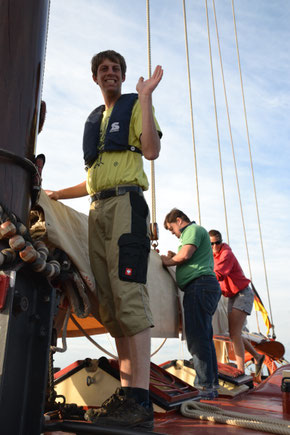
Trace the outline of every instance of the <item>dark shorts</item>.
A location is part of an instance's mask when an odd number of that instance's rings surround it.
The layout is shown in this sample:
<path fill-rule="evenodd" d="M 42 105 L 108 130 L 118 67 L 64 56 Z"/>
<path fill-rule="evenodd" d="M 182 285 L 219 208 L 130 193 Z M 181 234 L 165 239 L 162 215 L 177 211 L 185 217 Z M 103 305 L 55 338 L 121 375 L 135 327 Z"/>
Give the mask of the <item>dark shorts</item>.
<path fill-rule="evenodd" d="M 235 295 L 234 296 L 229 298 L 228 303 L 228 313 L 230 313 L 231 312 L 233 308 L 243 311 L 248 315 L 250 315 L 252 310 L 254 298 L 254 294 L 251 288 L 249 286 L 244 289 L 240 291 Z"/>

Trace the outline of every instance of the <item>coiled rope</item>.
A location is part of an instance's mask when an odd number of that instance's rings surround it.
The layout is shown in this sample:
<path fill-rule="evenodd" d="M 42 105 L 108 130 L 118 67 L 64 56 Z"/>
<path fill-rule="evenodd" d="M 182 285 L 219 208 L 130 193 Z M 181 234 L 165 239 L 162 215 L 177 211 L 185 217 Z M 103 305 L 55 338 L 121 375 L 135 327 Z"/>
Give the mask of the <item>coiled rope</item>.
<path fill-rule="evenodd" d="M 290 422 L 288 421 L 265 417 L 257 415 L 251 415 L 222 409 L 216 406 L 211 405 L 194 401 L 190 401 L 182 403 L 180 410 L 181 414 L 186 417 L 215 423 L 226 424 L 270 433 L 275 434 L 290 434 Z"/>

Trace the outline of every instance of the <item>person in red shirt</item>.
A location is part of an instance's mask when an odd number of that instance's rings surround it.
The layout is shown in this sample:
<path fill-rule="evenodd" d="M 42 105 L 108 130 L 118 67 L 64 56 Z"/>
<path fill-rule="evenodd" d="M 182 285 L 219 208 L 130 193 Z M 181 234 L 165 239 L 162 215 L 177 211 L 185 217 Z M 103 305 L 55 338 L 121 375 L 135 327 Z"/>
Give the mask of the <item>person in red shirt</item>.
<path fill-rule="evenodd" d="M 228 244 L 222 242 L 222 236 L 220 232 L 216 230 L 210 230 L 209 233 L 214 259 L 214 271 L 219 282 L 224 296 L 229 298 L 228 303 L 228 310 L 229 332 L 233 345 L 238 369 L 244 373 L 244 366 L 245 348 L 254 358 L 256 369 L 255 375 L 258 376 L 260 375 L 265 356 L 258 353 L 247 339 L 242 336 L 242 330 L 246 320 L 247 315 L 251 314 L 254 298 L 253 291 L 249 285 L 251 281 L 245 276 L 239 263 Z"/>

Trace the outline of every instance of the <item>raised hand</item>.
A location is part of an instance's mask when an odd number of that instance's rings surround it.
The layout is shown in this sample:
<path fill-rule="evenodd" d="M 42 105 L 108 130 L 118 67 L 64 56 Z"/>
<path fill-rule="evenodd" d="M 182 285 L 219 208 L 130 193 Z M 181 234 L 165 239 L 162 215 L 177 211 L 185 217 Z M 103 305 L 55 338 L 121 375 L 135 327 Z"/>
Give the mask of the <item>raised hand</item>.
<path fill-rule="evenodd" d="M 163 70 L 162 68 L 159 64 L 155 69 L 152 76 L 148 79 L 144 81 L 144 77 L 140 77 L 136 86 L 136 89 L 139 95 L 151 95 L 154 90 L 157 86 L 161 80 L 163 75 Z"/>

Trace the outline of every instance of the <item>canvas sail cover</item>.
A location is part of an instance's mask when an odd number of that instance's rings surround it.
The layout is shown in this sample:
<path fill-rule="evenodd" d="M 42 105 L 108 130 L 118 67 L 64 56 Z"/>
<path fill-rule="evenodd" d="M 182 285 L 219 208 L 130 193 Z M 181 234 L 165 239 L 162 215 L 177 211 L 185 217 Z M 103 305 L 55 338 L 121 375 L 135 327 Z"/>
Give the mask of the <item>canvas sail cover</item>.
<path fill-rule="evenodd" d="M 61 283 L 68 301 L 62 305 L 64 311 L 66 306 L 71 305 L 77 321 L 89 335 L 105 333 L 105 329 L 99 320 L 98 309 L 97 287 L 90 267 L 88 249 L 88 216 L 73 209 L 60 202 L 51 200 L 42 189 L 38 203 L 31 212 L 30 221 L 30 231 L 33 239 L 41 239 L 46 243 L 51 252 L 56 248 L 62 251 L 68 256 L 77 272 L 82 284 L 74 287 L 74 292 L 68 283 Z M 176 285 L 174 270 L 168 270 L 163 267 L 159 254 L 155 251 L 151 250 L 148 270 L 147 283 L 155 326 L 152 330 L 152 337 L 176 338 L 182 330 L 183 320 L 182 299 L 183 295 Z M 222 299 L 213 320 L 214 333 L 224 333 L 227 329 L 227 316 L 224 302 Z M 84 335 L 73 322 L 69 319 L 67 337 Z M 78 294 L 74 294 L 76 289 Z"/>

